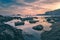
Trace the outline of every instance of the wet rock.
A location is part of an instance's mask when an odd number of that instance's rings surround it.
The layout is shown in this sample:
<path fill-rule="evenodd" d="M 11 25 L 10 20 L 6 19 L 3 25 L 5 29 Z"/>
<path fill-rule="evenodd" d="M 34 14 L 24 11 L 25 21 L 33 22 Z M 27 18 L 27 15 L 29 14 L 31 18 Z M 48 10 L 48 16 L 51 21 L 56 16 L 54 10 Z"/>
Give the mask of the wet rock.
<path fill-rule="evenodd" d="M 24 22 L 17 22 L 16 21 L 15 26 L 19 26 L 24 25 Z"/>
<path fill-rule="evenodd" d="M 46 20 L 50 23 L 55 23 L 55 21 L 51 18 L 49 18 Z"/>
<path fill-rule="evenodd" d="M 53 23 L 60 22 L 60 17 L 47 17 L 46 19 L 49 23 Z"/>
<path fill-rule="evenodd" d="M 0 15 L 0 17 L 3 17 L 3 15 Z"/>
<path fill-rule="evenodd" d="M 21 17 L 13 17 L 13 19 L 21 19 Z"/>
<path fill-rule="evenodd" d="M 36 25 L 38 26 L 34 26 L 32 29 L 39 31 L 40 31 L 44 28 L 43 27 L 42 25 Z"/>
<path fill-rule="evenodd" d="M 21 18 L 22 21 L 33 20 L 33 17 L 27 17 L 25 18 Z"/>
<path fill-rule="evenodd" d="M 53 28 L 49 31 L 46 31 L 41 34 L 41 39 L 44 40 L 60 40 L 60 23 L 56 23 L 51 26 Z"/>
<path fill-rule="evenodd" d="M 34 17 L 32 18 L 38 19 L 38 17 Z"/>
<path fill-rule="evenodd" d="M 0 22 L 7 22 L 12 20 L 14 18 L 7 16 L 2 16 L 4 17 L 0 17 Z"/>
<path fill-rule="evenodd" d="M 23 36 L 22 35 L 22 31 L 23 30 L 14 28 L 11 26 L 6 24 L 2 24 L 1 26 L 0 24 L 0 40 L 24 40 Z"/>
<path fill-rule="evenodd" d="M 29 23 L 33 23 L 40 22 L 38 20 L 30 20 Z"/>

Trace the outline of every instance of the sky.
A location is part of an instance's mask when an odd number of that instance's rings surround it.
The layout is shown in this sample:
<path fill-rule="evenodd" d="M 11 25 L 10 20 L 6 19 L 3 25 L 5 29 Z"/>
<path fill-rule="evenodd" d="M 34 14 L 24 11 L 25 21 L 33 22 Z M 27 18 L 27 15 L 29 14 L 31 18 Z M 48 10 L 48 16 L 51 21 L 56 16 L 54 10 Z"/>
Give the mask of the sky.
<path fill-rule="evenodd" d="M 43 14 L 48 11 L 57 10 L 55 9 L 60 9 L 60 0 L 0 0 L 0 14 L 6 15 L 17 14 L 26 15 L 30 15 Z"/>

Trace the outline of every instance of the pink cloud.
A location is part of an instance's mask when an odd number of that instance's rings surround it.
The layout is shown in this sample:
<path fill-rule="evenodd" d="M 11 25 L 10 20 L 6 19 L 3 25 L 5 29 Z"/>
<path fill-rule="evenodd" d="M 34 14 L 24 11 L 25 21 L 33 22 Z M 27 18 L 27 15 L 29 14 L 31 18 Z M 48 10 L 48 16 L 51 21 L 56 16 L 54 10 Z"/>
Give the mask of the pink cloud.
<path fill-rule="evenodd" d="M 43 14 L 47 11 L 56 10 L 54 9 L 59 9 L 60 8 L 59 4 L 60 6 L 60 0 L 40 0 L 29 3 L 23 1 L 25 0 L 19 0 L 16 2 L 24 4 L 25 5 L 27 6 L 15 5 L 10 6 L 12 7 L 6 8 L 0 8 L 1 12 L 0 10 L 1 14 L 3 10 L 3 12 L 9 12 L 8 15 L 9 13 L 14 14 L 18 14 L 26 15 L 30 14 L 28 15 L 32 14 L 30 15 L 37 14 Z M 6 11 L 7 10 L 9 11 Z"/>

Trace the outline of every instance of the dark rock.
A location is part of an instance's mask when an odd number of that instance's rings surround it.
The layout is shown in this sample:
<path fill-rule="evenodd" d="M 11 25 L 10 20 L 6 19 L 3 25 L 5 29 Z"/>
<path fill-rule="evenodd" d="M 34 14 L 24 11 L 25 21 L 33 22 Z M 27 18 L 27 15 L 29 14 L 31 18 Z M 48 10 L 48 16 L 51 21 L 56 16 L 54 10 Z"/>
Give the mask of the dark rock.
<path fill-rule="evenodd" d="M 30 20 L 29 23 L 33 23 L 40 22 L 38 20 Z"/>
<path fill-rule="evenodd" d="M 7 22 L 12 20 L 14 18 L 7 16 L 2 16 L 4 17 L 0 17 L 0 22 Z"/>
<path fill-rule="evenodd" d="M 21 19 L 21 17 L 13 17 L 13 19 Z"/>
<path fill-rule="evenodd" d="M 51 26 L 53 28 L 49 31 L 43 32 L 41 35 L 41 39 L 44 40 L 60 40 L 60 23 L 56 23 Z"/>
<path fill-rule="evenodd" d="M 46 18 L 47 22 L 51 23 L 60 22 L 60 17 L 48 17 Z"/>
<path fill-rule="evenodd" d="M 36 25 L 38 26 L 34 26 L 32 29 L 39 31 L 40 31 L 44 28 L 43 27 L 42 25 Z"/>
<path fill-rule="evenodd" d="M 22 21 L 33 20 L 33 17 L 27 17 L 25 18 L 21 18 Z"/>
<path fill-rule="evenodd" d="M 0 17 L 3 17 L 1 14 Z"/>
<path fill-rule="evenodd" d="M 34 17 L 32 18 L 38 19 L 38 17 Z"/>
<path fill-rule="evenodd" d="M 1 26 L 0 24 L 0 40 L 24 40 L 23 36 L 22 35 L 22 31 L 23 30 L 14 28 L 11 26 L 6 24 L 2 24 Z"/>
<path fill-rule="evenodd" d="M 47 21 L 50 23 L 54 23 L 56 22 L 52 19 L 48 18 Z"/>
<path fill-rule="evenodd" d="M 46 12 L 45 15 L 60 15 L 60 9 L 56 9 L 58 10 L 50 11 Z"/>
<path fill-rule="evenodd" d="M 15 26 L 19 26 L 24 25 L 24 22 L 17 22 L 16 21 Z"/>

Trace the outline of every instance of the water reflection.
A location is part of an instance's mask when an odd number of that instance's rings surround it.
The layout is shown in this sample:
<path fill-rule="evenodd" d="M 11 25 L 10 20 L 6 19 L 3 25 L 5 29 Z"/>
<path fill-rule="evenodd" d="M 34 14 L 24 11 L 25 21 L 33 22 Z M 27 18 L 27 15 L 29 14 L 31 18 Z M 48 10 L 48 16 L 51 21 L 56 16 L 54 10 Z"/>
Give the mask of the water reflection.
<path fill-rule="evenodd" d="M 11 25 L 13 27 L 17 29 L 22 29 L 23 30 L 22 33 L 25 40 L 41 40 L 41 35 L 44 32 L 47 31 L 47 32 L 50 31 L 53 28 L 51 26 L 56 23 L 55 23 L 60 22 L 60 17 L 50 17 L 50 16 L 49 17 L 48 16 L 47 17 L 44 17 L 44 16 L 35 16 L 36 17 L 32 16 L 32 17 L 8 17 L 7 15 L 5 18 L 4 16 L 0 16 L 0 26 L 1 24 L 8 24 L 8 25 Z M 40 30 L 40 28 L 43 28 Z M 40 25 L 38 26 L 38 25 Z M 37 29 L 39 29 L 37 30 Z M 41 26 L 42 26 L 42 27 Z M 54 26 L 55 27 L 55 26 Z M 33 29 L 34 28 L 34 29 Z M 38 31 L 39 30 L 39 31 Z"/>
<path fill-rule="evenodd" d="M 45 17 L 37 17 L 37 18 L 34 17 L 33 20 L 30 20 L 26 18 L 26 19 L 24 19 L 24 21 L 22 21 L 20 19 L 14 19 L 8 22 L 5 23 L 15 27 L 15 28 L 17 28 L 17 29 L 22 29 L 24 31 L 22 33 L 25 40 L 41 40 L 41 38 L 40 38 L 41 36 L 40 36 L 42 32 L 51 30 L 50 26 L 53 25 L 47 21 Z M 33 27 L 38 25 L 42 25 L 43 26 L 43 29 L 40 31 L 34 30 Z M 16 22 L 24 22 L 24 25 L 18 25 L 18 26 L 15 26 L 15 24 Z M 29 21 L 32 21 L 32 23 L 30 23 Z M 34 22 L 38 20 L 38 22 Z M 34 20 L 36 20 L 34 21 Z"/>

